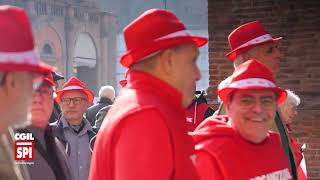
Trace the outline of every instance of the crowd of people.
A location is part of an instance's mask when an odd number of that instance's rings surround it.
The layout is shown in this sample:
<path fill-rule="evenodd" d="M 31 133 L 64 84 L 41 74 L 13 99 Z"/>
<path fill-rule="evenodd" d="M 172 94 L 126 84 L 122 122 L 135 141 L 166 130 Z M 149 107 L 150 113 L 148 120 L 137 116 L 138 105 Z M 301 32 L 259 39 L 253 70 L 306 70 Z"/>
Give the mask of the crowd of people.
<path fill-rule="evenodd" d="M 300 103 L 300 98 L 291 91 L 279 87 L 274 76 L 279 72 L 281 55 L 278 45 L 282 38 L 273 38 L 258 20 L 244 24 L 232 31 L 228 38 L 231 51 L 225 55 L 234 65 L 234 72 L 219 85 L 217 93 L 221 106 L 216 110 L 210 108 L 203 93 L 195 94 L 196 82 L 202 78 L 197 63 L 200 48 L 208 42 L 206 37 L 192 35 L 178 17 L 169 10 L 151 9 L 142 14 L 124 28 L 123 32 L 127 50 L 120 58 L 120 64 L 127 69 L 125 77 L 120 83 L 122 88 L 117 97 L 113 87 L 107 85 L 100 88 L 98 102 L 93 104 L 94 94 L 82 81 L 75 77 L 70 77 L 59 89 L 57 81 L 65 78 L 56 73 L 53 68 L 40 62 L 36 52 L 31 26 L 25 10 L 14 6 L 0 5 L 0 12 L 0 112 L 1 116 L 0 127 L 0 179 L 9 180 L 139 180 L 266 180 L 270 179 L 289 180 L 303 179 L 300 164 L 304 161 L 300 145 L 290 135 L 291 125 L 297 113 L 296 108 Z M 33 163 L 17 163 L 14 157 L 14 133 L 33 133 L 35 144 Z"/>

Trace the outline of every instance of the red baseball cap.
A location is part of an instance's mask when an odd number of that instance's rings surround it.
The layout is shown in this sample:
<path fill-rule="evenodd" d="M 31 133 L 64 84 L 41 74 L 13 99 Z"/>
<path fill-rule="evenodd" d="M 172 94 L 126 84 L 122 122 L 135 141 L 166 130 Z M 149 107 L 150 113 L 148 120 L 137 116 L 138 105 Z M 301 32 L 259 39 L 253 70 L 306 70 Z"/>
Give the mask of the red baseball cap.
<path fill-rule="evenodd" d="M 230 52 L 226 54 L 226 57 L 233 61 L 235 60 L 237 56 L 245 52 L 246 52 L 255 47 L 266 43 L 273 43 L 277 42 L 282 39 L 282 37 L 274 38 L 272 38 L 270 34 L 265 30 L 262 24 L 258 21 L 254 21 L 240 26 L 233 31 L 232 31 L 228 37 L 229 47 L 230 45 L 231 50 Z"/>
<path fill-rule="evenodd" d="M 235 90 L 253 89 L 258 90 L 270 89 L 276 94 L 277 100 L 277 104 L 281 104 L 285 100 L 287 96 L 287 92 L 276 85 L 275 80 L 271 71 L 265 65 L 261 63 L 256 60 L 251 59 L 241 64 L 234 70 L 233 74 L 229 77 L 229 82 L 222 86 L 218 90 L 218 95 L 221 100 L 225 102 L 230 94 Z"/>
<path fill-rule="evenodd" d="M 140 61 L 156 52 L 178 45 L 186 43 L 193 42 L 199 47 L 200 47 L 207 43 L 207 38 L 203 37 L 195 36 L 191 35 L 182 22 L 178 19 L 176 15 L 170 11 L 158 9 L 151 9 L 145 12 L 124 28 L 123 32 L 127 50 L 121 57 L 120 62 L 124 67 L 130 67 L 131 65 Z"/>
<path fill-rule="evenodd" d="M 1 31 L 0 36 L 0 71 L 26 71 L 35 72 L 43 74 L 51 73 L 52 67 L 41 62 L 35 50 L 34 40 L 30 23 L 26 13 L 23 9 L 18 7 L 6 5 L 0 5 L 0 27 Z"/>

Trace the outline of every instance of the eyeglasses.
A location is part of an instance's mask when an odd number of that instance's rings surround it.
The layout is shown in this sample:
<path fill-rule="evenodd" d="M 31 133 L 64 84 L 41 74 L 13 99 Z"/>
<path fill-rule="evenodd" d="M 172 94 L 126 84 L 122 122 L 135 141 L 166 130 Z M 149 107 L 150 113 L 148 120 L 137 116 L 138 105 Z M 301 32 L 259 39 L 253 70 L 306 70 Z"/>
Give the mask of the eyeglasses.
<path fill-rule="evenodd" d="M 269 97 L 265 97 L 259 98 L 257 101 L 255 98 L 249 97 L 241 97 L 239 101 L 240 103 L 239 105 L 242 107 L 247 108 L 251 108 L 257 104 L 258 103 L 259 103 L 261 108 L 266 109 L 271 109 L 275 107 L 276 101 L 274 98 Z"/>
<path fill-rule="evenodd" d="M 36 90 L 35 93 L 36 95 L 38 93 L 41 97 L 46 98 L 52 98 L 53 96 L 53 90 L 47 89 L 39 89 L 41 90 Z"/>
<path fill-rule="evenodd" d="M 71 102 L 72 101 L 74 105 L 77 105 L 83 102 L 83 101 L 87 101 L 87 99 L 82 97 L 76 97 L 74 98 L 65 98 L 61 99 L 61 103 L 64 105 L 69 105 Z"/>

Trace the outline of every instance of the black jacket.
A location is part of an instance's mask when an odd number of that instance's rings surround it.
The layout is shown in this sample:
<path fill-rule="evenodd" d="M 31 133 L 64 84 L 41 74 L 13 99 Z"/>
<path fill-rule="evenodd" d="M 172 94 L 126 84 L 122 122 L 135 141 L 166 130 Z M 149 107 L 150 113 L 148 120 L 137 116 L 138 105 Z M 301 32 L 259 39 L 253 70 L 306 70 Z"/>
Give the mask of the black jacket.
<path fill-rule="evenodd" d="M 113 102 L 108 98 L 100 98 L 98 102 L 96 103 L 98 104 L 95 104 L 88 108 L 85 114 L 86 119 L 90 122 L 91 126 L 94 126 L 95 124 L 96 119 L 96 115 L 99 111 L 101 109 L 104 107 L 111 105 Z"/>

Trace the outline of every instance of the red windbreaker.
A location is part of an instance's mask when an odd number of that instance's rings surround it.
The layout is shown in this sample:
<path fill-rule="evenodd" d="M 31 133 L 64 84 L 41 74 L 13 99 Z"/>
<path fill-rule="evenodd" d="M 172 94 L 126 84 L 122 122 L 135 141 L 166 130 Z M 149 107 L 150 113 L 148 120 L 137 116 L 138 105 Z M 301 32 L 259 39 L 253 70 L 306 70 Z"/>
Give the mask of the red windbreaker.
<path fill-rule="evenodd" d="M 187 136 L 187 131 L 185 127 L 185 111 L 182 105 L 182 96 L 178 91 L 164 82 L 148 74 L 135 71 L 128 71 L 127 76 L 128 83 L 117 98 L 104 121 L 98 134 L 92 157 L 89 180 L 192 180 L 197 179 L 195 169 L 190 158 L 193 152 L 193 145 L 191 137 Z"/>
<path fill-rule="evenodd" d="M 196 142 L 196 168 L 199 174 L 201 180 L 240 180 L 244 179 L 249 180 L 268 179 L 281 179 L 283 180 L 292 179 L 290 168 L 281 144 L 280 136 L 276 133 L 270 132 L 266 139 L 262 143 L 256 144 L 247 141 L 238 134 L 228 123 L 228 116 L 219 116 L 214 119 L 211 117 L 205 120 L 192 134 Z"/>

